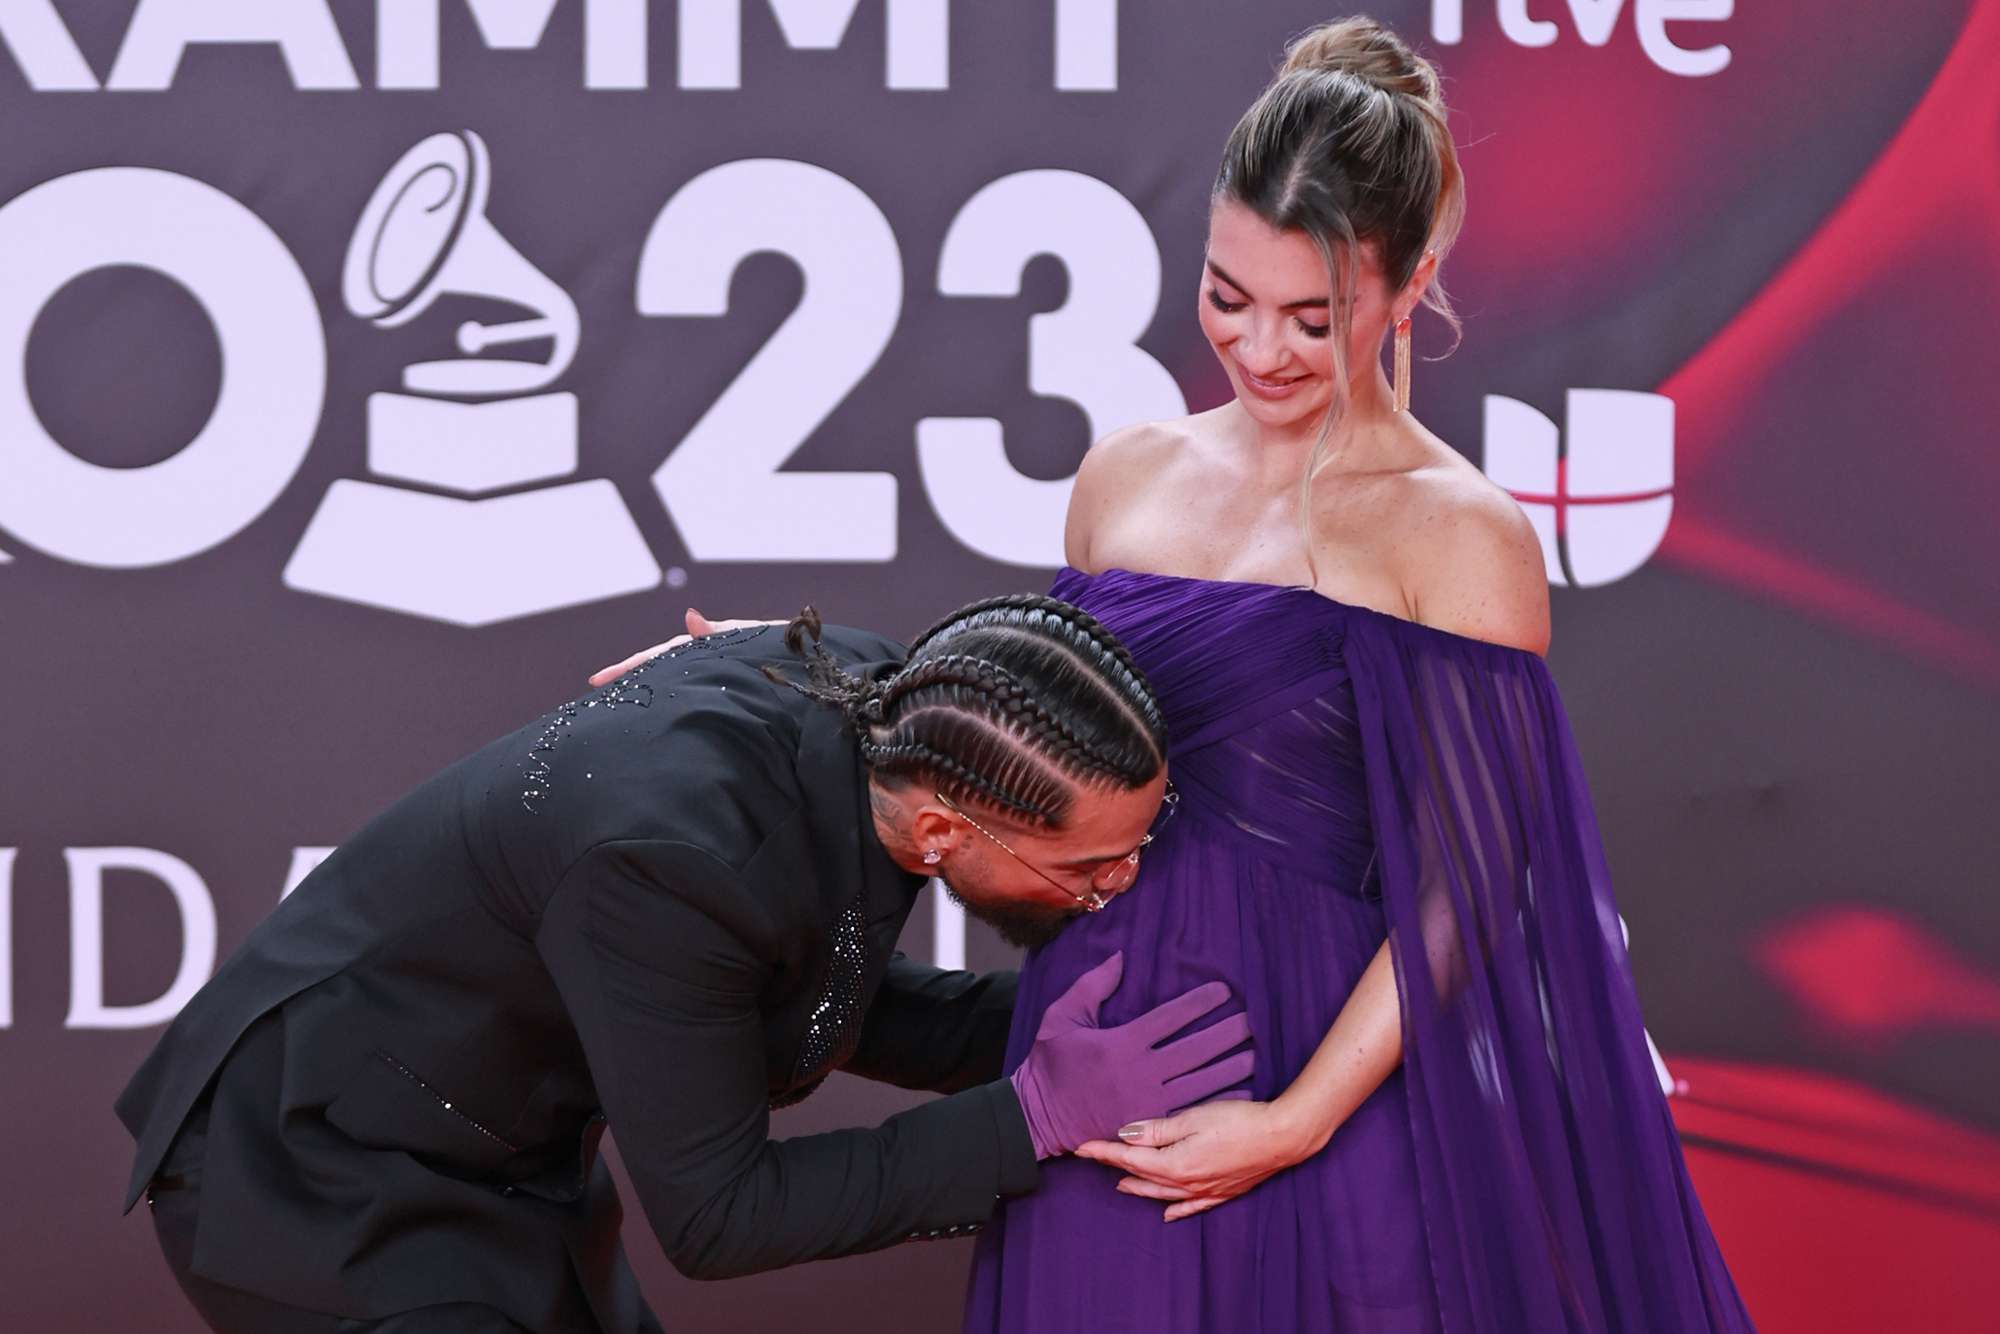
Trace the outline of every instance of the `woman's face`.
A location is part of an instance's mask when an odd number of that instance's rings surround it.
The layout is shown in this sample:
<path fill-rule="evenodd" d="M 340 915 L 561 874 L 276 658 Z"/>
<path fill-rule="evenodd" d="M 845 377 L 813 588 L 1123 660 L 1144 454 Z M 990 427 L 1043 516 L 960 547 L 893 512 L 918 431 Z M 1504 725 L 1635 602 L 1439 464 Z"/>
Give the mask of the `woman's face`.
<path fill-rule="evenodd" d="M 1197 302 L 1201 327 L 1229 377 L 1237 399 L 1254 420 L 1269 428 L 1321 421 L 1335 395 L 1329 276 L 1321 253 L 1302 231 L 1274 229 L 1245 205 L 1225 198 L 1212 208 L 1207 257 Z M 1357 267 L 1354 316 L 1346 360 L 1354 377 L 1378 373 L 1375 362 L 1389 314 L 1389 296 L 1372 246 L 1363 244 Z"/>

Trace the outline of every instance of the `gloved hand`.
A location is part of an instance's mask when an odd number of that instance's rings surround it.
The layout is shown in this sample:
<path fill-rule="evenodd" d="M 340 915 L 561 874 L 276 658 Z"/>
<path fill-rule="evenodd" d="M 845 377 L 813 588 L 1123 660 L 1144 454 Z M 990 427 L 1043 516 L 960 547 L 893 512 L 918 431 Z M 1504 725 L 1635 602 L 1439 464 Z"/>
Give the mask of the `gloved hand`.
<path fill-rule="evenodd" d="M 1122 978 L 1122 951 L 1084 973 L 1045 1013 L 1033 1048 L 1012 1076 L 1038 1160 L 1066 1154 L 1087 1141 L 1113 1138 L 1120 1127 L 1132 1121 L 1164 1115 L 1207 1099 L 1252 1075 L 1253 1055 L 1248 1050 L 1219 1061 L 1213 1059 L 1249 1038 L 1248 1016 L 1236 1015 L 1163 1047 L 1164 1039 L 1227 1002 L 1232 994 L 1224 982 L 1208 982 L 1114 1029 L 1097 1027 L 1098 1011 Z"/>

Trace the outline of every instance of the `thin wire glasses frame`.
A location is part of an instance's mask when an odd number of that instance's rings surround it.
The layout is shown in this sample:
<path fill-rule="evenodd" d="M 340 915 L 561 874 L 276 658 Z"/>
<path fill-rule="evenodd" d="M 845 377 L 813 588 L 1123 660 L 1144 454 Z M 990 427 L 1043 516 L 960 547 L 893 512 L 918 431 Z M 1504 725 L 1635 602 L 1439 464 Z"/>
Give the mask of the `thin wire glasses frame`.
<path fill-rule="evenodd" d="M 1180 796 L 1168 779 L 1160 810 L 1151 828 L 1130 852 L 1102 863 L 1089 877 L 1090 893 L 1080 894 L 1013 850 L 1008 844 L 983 826 L 958 804 L 940 791 L 933 791 L 936 799 L 1014 859 L 1051 885 L 1078 902 L 1089 912 L 1097 912 L 1107 906 L 1111 896 L 1131 886 L 1137 875 L 1141 854 L 1166 826 L 1177 808 Z"/>

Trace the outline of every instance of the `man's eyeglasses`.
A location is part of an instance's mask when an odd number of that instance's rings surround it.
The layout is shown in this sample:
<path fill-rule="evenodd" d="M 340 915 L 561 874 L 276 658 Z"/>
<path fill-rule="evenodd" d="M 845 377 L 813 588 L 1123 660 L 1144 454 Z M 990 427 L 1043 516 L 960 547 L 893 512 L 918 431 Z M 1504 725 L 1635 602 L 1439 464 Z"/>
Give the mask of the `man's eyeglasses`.
<path fill-rule="evenodd" d="M 1170 780 L 1166 784 L 1160 811 L 1151 828 L 1129 853 L 1108 860 L 1096 867 L 1089 876 L 1089 893 L 1079 893 L 1018 854 L 1004 841 L 983 826 L 953 800 L 940 791 L 934 793 L 936 799 L 1009 855 L 1053 886 L 1077 901 L 1089 912 L 1096 912 L 1107 906 L 1110 896 L 1129 888 L 1136 878 L 1142 853 L 1156 838 L 1170 820 L 1180 799 Z"/>

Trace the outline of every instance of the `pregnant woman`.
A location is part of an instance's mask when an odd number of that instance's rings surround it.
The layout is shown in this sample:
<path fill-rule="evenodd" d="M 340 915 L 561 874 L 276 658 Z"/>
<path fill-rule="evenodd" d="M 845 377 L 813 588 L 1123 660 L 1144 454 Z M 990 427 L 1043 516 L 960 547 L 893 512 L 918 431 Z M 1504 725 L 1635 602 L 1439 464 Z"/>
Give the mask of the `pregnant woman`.
<path fill-rule="evenodd" d="M 1751 1327 L 1695 1196 L 1652 1068 L 1586 785 L 1557 693 L 1543 662 L 1549 615 L 1539 544 L 1519 508 L 1408 411 L 1409 316 L 1420 302 L 1456 327 L 1435 275 L 1463 217 L 1463 188 L 1434 69 L 1384 27 L 1357 17 L 1308 32 L 1227 140 L 1196 309 L 1235 396 L 1215 411 L 1120 431 L 1092 448 L 1077 478 L 1056 596 L 1086 608 L 1121 637 L 1153 684 L 1168 722 L 1176 814 L 1147 849 L 1140 885 L 1031 955 L 1023 972 L 1009 1056 L 1026 1056 L 1045 1008 L 1094 963 L 1122 949 L 1128 969 L 1106 1023 L 1217 976 L 1244 997 L 1259 1056 L 1254 1096 L 1127 1128 L 1122 1142 L 1045 1164 L 1039 1191 L 1009 1204 L 980 1237 L 966 1321 L 976 1334 L 1494 1331 L 1744 1331 Z M 1381 370 L 1381 343 L 1395 331 L 1395 384 Z"/>
<path fill-rule="evenodd" d="M 1457 328 L 1435 276 L 1464 216 L 1462 183 L 1435 69 L 1375 21 L 1355 17 L 1308 32 L 1230 135 L 1215 186 L 1197 316 L 1235 391 L 1231 403 L 1185 419 L 1126 428 L 1093 446 L 1077 476 L 1055 596 L 1085 608 L 1122 639 L 1153 686 L 1168 726 L 1174 817 L 1155 826 L 1137 884 L 1027 956 L 1012 1024 L 1009 1066 L 1030 1051 L 1048 1007 L 1088 970 L 1122 951 L 1125 979 L 1100 1016 L 1113 1024 L 1216 977 L 1242 996 L 1259 1057 L 1253 1095 L 1137 1124 L 1044 1165 L 1037 1192 L 1008 1202 L 980 1236 L 965 1320 L 969 1334 L 1684 1334 L 1752 1329 L 1691 1185 L 1649 1054 L 1590 798 L 1560 700 L 1545 666 L 1549 610 L 1539 543 L 1518 506 L 1409 412 L 1410 315 L 1420 303 Z M 1393 330 L 1395 382 L 1380 368 Z"/>

